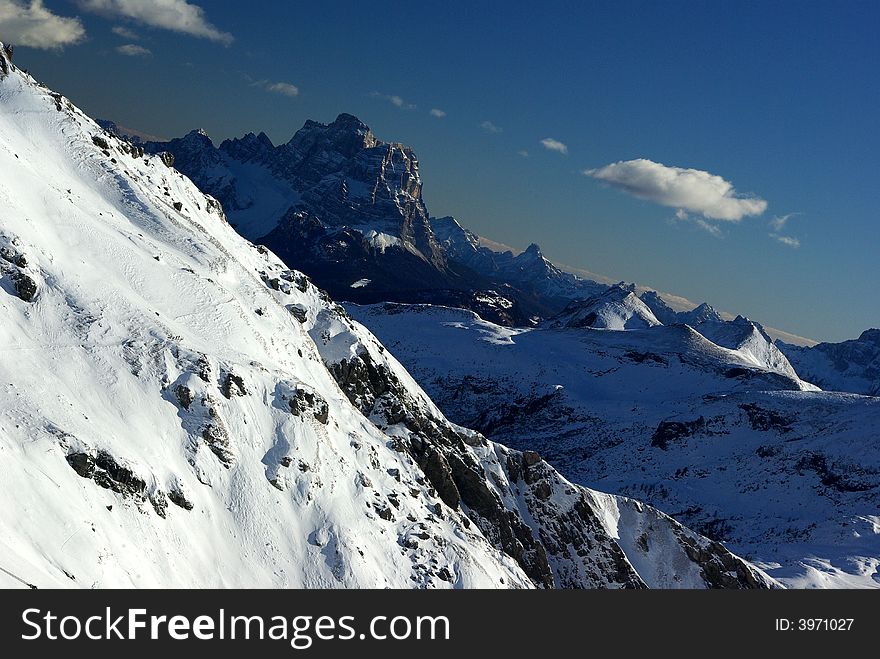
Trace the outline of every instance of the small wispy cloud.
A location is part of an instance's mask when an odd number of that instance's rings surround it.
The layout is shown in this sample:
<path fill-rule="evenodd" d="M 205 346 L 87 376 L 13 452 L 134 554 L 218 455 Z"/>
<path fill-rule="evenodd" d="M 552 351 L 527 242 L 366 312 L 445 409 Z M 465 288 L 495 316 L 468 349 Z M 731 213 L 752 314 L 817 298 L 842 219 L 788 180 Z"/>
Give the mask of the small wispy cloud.
<path fill-rule="evenodd" d="M 204 9 L 185 0 L 76 0 L 76 4 L 83 10 L 110 18 L 122 18 L 146 25 L 217 42 L 229 46 L 235 39 L 230 33 L 222 31 L 208 21 Z"/>
<path fill-rule="evenodd" d="M 496 125 L 492 122 L 487 120 L 481 123 L 480 126 L 483 130 L 489 133 L 498 134 L 503 132 L 503 128 Z"/>
<path fill-rule="evenodd" d="M 268 92 L 278 94 L 289 97 L 294 97 L 299 95 L 300 89 L 295 85 L 288 82 L 276 82 L 265 79 L 255 80 L 247 75 L 243 75 L 244 79 L 248 82 L 251 87 L 256 87 Z"/>
<path fill-rule="evenodd" d="M 299 88 L 295 85 L 285 82 L 266 83 L 265 89 L 270 92 L 279 94 L 290 97 L 296 97 L 299 93 Z"/>
<path fill-rule="evenodd" d="M 135 44 L 126 44 L 118 47 L 115 50 L 120 54 L 132 57 L 148 57 L 152 55 L 152 51 L 142 46 Z"/>
<path fill-rule="evenodd" d="M 413 110 L 417 108 L 417 105 L 406 102 L 401 96 L 394 94 L 386 94 L 374 91 L 369 94 L 373 98 L 384 100 L 401 109 L 406 110 Z"/>
<path fill-rule="evenodd" d="M 560 141 L 549 137 L 541 140 L 540 143 L 545 149 L 559 153 L 563 155 L 568 155 L 568 149 L 567 145 Z"/>
<path fill-rule="evenodd" d="M 793 212 L 780 216 L 775 216 L 770 220 L 769 225 L 773 231 L 777 233 L 783 230 L 787 223 L 790 219 L 801 214 L 802 213 Z"/>
<path fill-rule="evenodd" d="M 769 236 L 781 244 L 791 248 L 796 249 L 800 247 L 800 240 L 796 237 L 789 235 L 784 235 L 781 233 L 786 227 L 789 222 L 792 218 L 802 214 L 797 212 L 793 212 L 780 216 L 775 216 L 770 220 L 768 224 L 771 230 Z"/>
<path fill-rule="evenodd" d="M 743 217 L 763 214 L 767 207 L 767 202 L 760 198 L 739 195 L 730 182 L 721 177 L 702 170 L 668 166 L 645 159 L 637 159 L 613 163 L 597 169 L 584 170 L 583 174 L 618 188 L 630 195 L 665 206 L 700 214 L 706 219 L 739 222 Z"/>
<path fill-rule="evenodd" d="M 675 211 L 674 218 L 670 219 L 669 223 L 674 225 L 678 223 L 688 223 L 708 233 L 714 237 L 719 239 L 725 237 L 720 227 L 699 217 L 693 217 L 683 209 L 680 208 Z"/>
<path fill-rule="evenodd" d="M 446 112 L 440 109 L 434 108 L 432 108 L 429 113 L 432 116 L 438 118 L 442 118 L 446 117 Z"/>
<path fill-rule="evenodd" d="M 87 35 L 80 18 L 59 16 L 45 7 L 42 0 L 32 0 L 28 3 L 17 0 L 0 0 L 0 32 L 6 42 L 19 46 L 50 50 L 56 50 L 80 43 Z"/>
<path fill-rule="evenodd" d="M 701 218 L 693 218 L 692 220 L 694 224 L 714 237 L 719 238 L 723 238 L 723 231 L 716 225 L 706 221 Z"/>
<path fill-rule="evenodd" d="M 781 244 L 791 248 L 795 249 L 799 248 L 801 244 L 799 239 L 795 237 L 791 236 L 781 235 L 776 233 L 772 233 L 768 235 L 774 239 Z"/>
<path fill-rule="evenodd" d="M 519 155 L 524 158 L 528 158 L 530 154 L 527 150 L 523 149 L 518 151 L 517 150 L 518 156 Z"/>
<path fill-rule="evenodd" d="M 127 27 L 121 26 L 114 26 L 112 29 L 113 34 L 128 40 L 140 40 L 140 36 L 135 32 Z"/>

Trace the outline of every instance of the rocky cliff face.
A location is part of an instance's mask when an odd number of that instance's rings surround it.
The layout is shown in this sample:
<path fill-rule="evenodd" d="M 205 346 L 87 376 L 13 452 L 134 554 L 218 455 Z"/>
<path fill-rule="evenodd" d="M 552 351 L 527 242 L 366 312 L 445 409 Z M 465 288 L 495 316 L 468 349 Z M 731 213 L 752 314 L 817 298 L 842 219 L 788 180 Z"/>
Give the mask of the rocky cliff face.
<path fill-rule="evenodd" d="M 399 247 L 421 258 L 441 274 L 445 272 L 445 258 L 432 232 L 422 194 L 422 185 L 417 157 L 408 146 L 379 141 L 367 126 L 351 115 L 341 114 L 330 125 L 309 121 L 285 144 L 275 147 L 264 133 L 247 135 L 240 139 L 226 140 L 217 149 L 204 133 L 193 131 L 185 137 L 166 143 L 147 143 L 147 151 L 174 153 L 177 166 L 201 187 L 216 194 L 235 221 L 235 211 L 250 207 L 238 197 L 247 197 L 247 182 L 240 179 L 237 165 L 242 164 L 262 169 L 298 195 L 298 200 L 280 215 L 267 218 L 264 226 L 276 228 L 268 240 L 276 249 L 286 239 L 284 227 L 276 227 L 291 209 L 317 219 L 328 233 L 344 228 L 356 229 L 365 240 L 379 243 L 377 248 Z M 248 235 L 255 240 L 267 237 L 262 235 Z M 387 237 L 386 244 L 381 244 L 383 235 Z M 236 196 L 237 189 L 246 194 Z"/>

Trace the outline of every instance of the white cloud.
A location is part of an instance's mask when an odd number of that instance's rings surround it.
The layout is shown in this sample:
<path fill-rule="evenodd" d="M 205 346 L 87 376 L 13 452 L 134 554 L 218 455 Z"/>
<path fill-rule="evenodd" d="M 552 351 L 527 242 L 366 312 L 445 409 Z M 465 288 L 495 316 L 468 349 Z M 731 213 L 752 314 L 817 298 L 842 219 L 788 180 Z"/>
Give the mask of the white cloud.
<path fill-rule="evenodd" d="M 85 29 L 80 19 L 59 16 L 44 7 L 42 0 L 31 0 L 31 2 L 22 2 L 18 0 L 0 0 L 0 38 L 9 44 L 42 49 L 58 49 L 81 42 L 85 37 Z"/>
<path fill-rule="evenodd" d="M 706 221 L 701 218 L 693 218 L 692 222 L 693 221 L 696 226 L 705 231 L 711 235 L 717 238 L 723 238 L 723 233 L 720 228 L 716 225 Z"/>
<path fill-rule="evenodd" d="M 123 26 L 114 26 L 111 31 L 116 35 L 129 40 L 140 40 L 140 36 L 132 30 Z"/>
<path fill-rule="evenodd" d="M 416 104 L 407 103 L 401 96 L 393 94 L 385 94 L 375 91 L 370 93 L 371 98 L 376 98 L 384 100 L 401 109 L 406 110 L 413 110 L 417 108 Z"/>
<path fill-rule="evenodd" d="M 446 116 L 446 112 L 442 110 L 436 108 L 432 108 L 429 113 L 432 116 L 438 118 L 442 118 Z"/>
<path fill-rule="evenodd" d="M 523 149 L 524 150 L 521 150 L 517 151 L 518 155 L 519 155 L 524 158 L 528 158 L 529 157 L 529 153 L 528 151 Z"/>
<path fill-rule="evenodd" d="M 717 238 L 723 238 L 724 234 L 718 225 L 709 222 L 699 217 L 691 217 L 684 209 L 680 208 L 675 211 L 674 217 L 669 219 L 669 224 L 675 225 L 679 222 L 687 222 L 695 226 Z"/>
<path fill-rule="evenodd" d="M 799 239 L 795 237 L 771 233 L 769 235 L 780 243 L 788 247 L 795 249 L 799 248 L 801 243 Z"/>
<path fill-rule="evenodd" d="M 248 76 L 244 76 L 252 87 L 258 87 L 266 91 L 290 97 L 294 97 L 298 95 L 300 90 L 296 85 L 286 82 L 274 82 L 266 79 L 258 80 L 254 80 Z"/>
<path fill-rule="evenodd" d="M 150 26 L 206 39 L 228 45 L 234 41 L 234 37 L 227 32 L 222 31 L 208 21 L 204 11 L 200 6 L 192 4 L 184 0 L 77 0 L 77 4 L 84 10 L 112 18 L 124 18 Z"/>
<path fill-rule="evenodd" d="M 283 82 L 276 82 L 274 83 L 269 83 L 265 86 L 265 90 L 275 93 L 290 97 L 296 97 L 299 93 L 299 88 L 291 83 Z"/>
<path fill-rule="evenodd" d="M 789 220 L 793 217 L 801 214 L 792 212 L 782 216 L 775 216 L 770 220 L 769 225 L 772 229 L 775 234 L 783 230 Z"/>
<path fill-rule="evenodd" d="M 545 149 L 559 153 L 567 156 L 568 150 L 567 145 L 553 138 L 548 137 L 541 140 L 540 142 Z"/>
<path fill-rule="evenodd" d="M 148 49 L 139 45 L 133 44 L 126 44 L 116 48 L 116 51 L 124 55 L 134 57 L 152 56 L 152 52 Z"/>
<path fill-rule="evenodd" d="M 584 170 L 584 174 L 618 188 L 633 196 L 666 206 L 700 214 L 707 219 L 739 222 L 743 217 L 762 214 L 767 209 L 767 202 L 759 198 L 739 196 L 731 183 L 721 177 L 702 170 L 671 167 L 645 159 L 638 159 L 610 164 L 598 169 Z"/>
<path fill-rule="evenodd" d="M 494 124 L 493 122 L 486 120 L 481 123 L 480 126 L 482 129 L 489 133 L 497 134 L 503 132 L 502 128 Z"/>

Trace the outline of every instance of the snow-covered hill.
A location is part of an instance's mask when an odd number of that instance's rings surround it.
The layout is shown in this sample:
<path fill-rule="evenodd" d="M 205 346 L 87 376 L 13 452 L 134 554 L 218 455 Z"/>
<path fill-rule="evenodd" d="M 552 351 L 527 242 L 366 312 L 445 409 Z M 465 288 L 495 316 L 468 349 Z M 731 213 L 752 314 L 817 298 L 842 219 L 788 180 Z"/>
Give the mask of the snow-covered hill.
<path fill-rule="evenodd" d="M 608 288 L 605 292 L 585 300 L 571 302 L 557 315 L 545 322 L 547 328 L 587 328 L 616 330 L 643 329 L 660 325 L 661 323 L 646 304 L 628 287 L 617 285 Z"/>
<path fill-rule="evenodd" d="M 170 166 L 170 157 L 145 155 L 140 148 L 107 134 L 62 96 L 39 85 L 9 61 L 0 45 L 0 422 L 0 586 L 79 587 L 535 587 L 763 587 L 775 585 L 763 573 L 649 506 L 570 484 L 536 453 L 513 451 L 449 422 L 383 346 L 299 272 L 291 270 L 266 248 L 252 245 L 227 224 L 221 205 Z"/>
<path fill-rule="evenodd" d="M 780 342 L 778 346 L 799 373 L 804 377 L 824 389 L 876 396 L 880 396 L 880 329 L 870 329 L 863 332 L 857 339 L 836 343 L 821 343 L 811 347 L 798 346 Z"/>
<path fill-rule="evenodd" d="M 510 446 L 536 449 L 571 481 L 646 500 L 684 523 L 728 544 L 733 550 L 767 567 L 771 574 L 791 586 L 880 586 L 880 398 L 821 392 L 795 375 L 793 369 L 756 325 L 742 318 L 728 323 L 711 322 L 622 331 L 544 327 L 517 331 L 488 323 L 464 310 L 424 306 L 390 304 L 347 308 L 391 349 L 449 417 Z"/>

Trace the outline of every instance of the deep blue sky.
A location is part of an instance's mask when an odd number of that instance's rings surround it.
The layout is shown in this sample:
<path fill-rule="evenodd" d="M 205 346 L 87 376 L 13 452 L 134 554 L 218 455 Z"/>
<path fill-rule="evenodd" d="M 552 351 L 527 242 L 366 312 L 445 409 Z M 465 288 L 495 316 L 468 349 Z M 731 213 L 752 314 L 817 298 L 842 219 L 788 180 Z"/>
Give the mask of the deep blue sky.
<path fill-rule="evenodd" d="M 216 140 L 262 129 L 276 142 L 286 141 L 308 117 L 327 122 L 343 111 L 359 115 L 381 139 L 410 143 L 420 156 L 428 209 L 435 215 L 451 214 L 480 234 L 520 248 L 537 241 L 550 259 L 617 278 L 643 283 L 819 340 L 843 340 L 880 323 L 878 249 L 880 61 L 880 2 L 542 2 L 373 3 L 369 2 L 200 2 L 208 22 L 235 37 L 232 46 L 85 10 L 74 2 L 46 0 L 46 7 L 63 16 L 80 16 L 87 40 L 58 51 L 19 48 L 16 61 L 91 114 L 167 138 L 201 126 Z M 765 213 L 736 222 L 714 221 L 693 213 L 689 221 L 675 221 L 675 209 L 635 198 L 584 175 L 581 171 L 636 158 L 706 171 L 730 181 L 739 193 L 758 196 L 769 204 Z M 114 49 L 129 42 L 151 50 L 150 57 L 123 56 Z M 276 81 L 296 85 L 299 95 L 287 96 L 266 90 Z M 549 137 L 567 144 L 567 155 L 545 149 L 539 141 Z M 769 226 L 772 217 L 797 212 L 779 232 Z M 113 26 L 124 26 L 140 36 L 138 41 L 111 33 Z M 771 232 L 799 239 L 798 249 L 780 243 Z M 698 226 L 701 218 L 722 233 L 720 237 Z M 371 92 L 401 97 L 403 108 Z M 433 107 L 447 113 L 441 119 L 428 114 Z M 501 128 L 501 133 L 485 130 L 483 121 Z"/>

